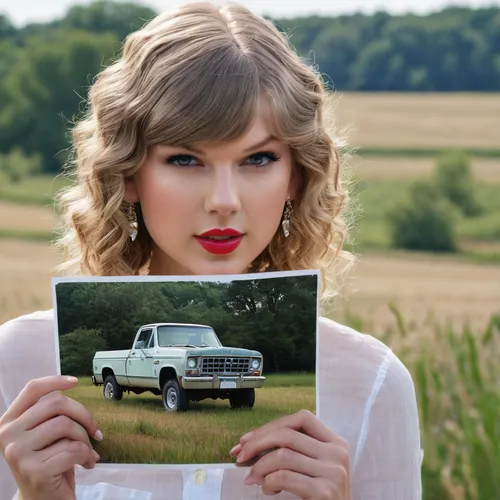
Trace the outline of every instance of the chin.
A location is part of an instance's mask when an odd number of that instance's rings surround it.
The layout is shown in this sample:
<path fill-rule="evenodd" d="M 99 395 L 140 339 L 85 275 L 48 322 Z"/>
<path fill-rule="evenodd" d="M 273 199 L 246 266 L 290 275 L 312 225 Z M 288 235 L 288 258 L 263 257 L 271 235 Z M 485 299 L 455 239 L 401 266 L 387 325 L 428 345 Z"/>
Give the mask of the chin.
<path fill-rule="evenodd" d="M 247 270 L 250 263 L 243 263 L 238 259 L 223 259 L 216 261 L 211 261 L 200 262 L 190 267 L 194 275 L 220 275 L 243 274 L 247 273 Z"/>

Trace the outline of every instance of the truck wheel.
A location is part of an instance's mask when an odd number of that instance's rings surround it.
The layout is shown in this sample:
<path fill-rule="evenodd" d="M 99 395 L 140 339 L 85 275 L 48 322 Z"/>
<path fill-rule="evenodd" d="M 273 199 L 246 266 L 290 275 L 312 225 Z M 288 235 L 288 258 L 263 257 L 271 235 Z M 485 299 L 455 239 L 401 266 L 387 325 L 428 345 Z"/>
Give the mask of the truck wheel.
<path fill-rule="evenodd" d="M 189 399 L 186 390 L 180 386 L 177 380 L 169 380 L 164 384 L 162 394 L 162 398 L 164 407 L 167 412 L 180 412 L 187 411 L 189 407 Z"/>
<path fill-rule="evenodd" d="M 241 389 L 233 390 L 229 398 L 230 402 L 232 408 L 253 408 L 255 401 L 255 391 L 254 387 L 249 389 Z"/>
<path fill-rule="evenodd" d="M 109 399 L 118 401 L 122 399 L 123 395 L 123 390 L 118 384 L 114 375 L 109 375 L 105 378 L 103 391 L 104 399 Z"/>

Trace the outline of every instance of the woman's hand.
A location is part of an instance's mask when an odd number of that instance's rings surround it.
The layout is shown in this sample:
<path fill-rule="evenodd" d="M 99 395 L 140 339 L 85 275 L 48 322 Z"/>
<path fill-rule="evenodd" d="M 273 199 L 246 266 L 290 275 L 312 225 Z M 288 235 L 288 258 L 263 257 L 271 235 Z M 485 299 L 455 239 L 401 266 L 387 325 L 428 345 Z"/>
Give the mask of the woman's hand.
<path fill-rule="evenodd" d="M 63 395 L 60 391 L 71 389 L 76 385 L 77 379 L 73 377 L 50 376 L 31 380 L 24 388 L 0 419 L 0 449 L 12 471 L 19 488 L 20 497 L 24 500 L 70 500 L 75 498 L 75 489 L 74 466 L 78 464 L 86 468 L 93 469 L 98 458 L 89 440 L 89 435 L 100 440 L 102 435 L 90 413 L 79 403 Z"/>
<path fill-rule="evenodd" d="M 313 500 L 350 500 L 350 461 L 347 443 L 333 433 L 311 412 L 303 410 L 296 413 L 271 422 L 245 435 L 230 453 L 237 458 L 237 464 L 242 464 L 260 456 L 249 472 L 245 484 L 260 484 L 264 494 L 275 495 L 283 491 L 293 494 L 302 499 Z"/>

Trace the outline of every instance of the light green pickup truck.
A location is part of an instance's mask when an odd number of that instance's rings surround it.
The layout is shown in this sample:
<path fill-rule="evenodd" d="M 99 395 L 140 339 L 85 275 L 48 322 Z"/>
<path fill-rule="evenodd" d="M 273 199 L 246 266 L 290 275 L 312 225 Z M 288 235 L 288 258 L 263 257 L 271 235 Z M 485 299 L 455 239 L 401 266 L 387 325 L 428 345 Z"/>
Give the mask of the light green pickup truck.
<path fill-rule="evenodd" d="M 229 399 L 232 408 L 253 408 L 255 400 L 255 389 L 263 386 L 265 379 L 263 375 L 263 357 L 260 352 L 241 348 L 224 347 L 211 327 L 206 325 L 175 323 L 156 323 L 141 326 L 138 331 L 134 340 L 132 349 L 115 351 L 99 351 L 94 354 L 92 383 L 97 386 L 103 385 L 104 399 L 121 400 L 124 391 L 140 394 L 149 391 L 156 395 L 161 395 L 165 410 L 169 412 L 188 411 L 190 401 L 198 401 L 209 398 L 214 399 Z"/>

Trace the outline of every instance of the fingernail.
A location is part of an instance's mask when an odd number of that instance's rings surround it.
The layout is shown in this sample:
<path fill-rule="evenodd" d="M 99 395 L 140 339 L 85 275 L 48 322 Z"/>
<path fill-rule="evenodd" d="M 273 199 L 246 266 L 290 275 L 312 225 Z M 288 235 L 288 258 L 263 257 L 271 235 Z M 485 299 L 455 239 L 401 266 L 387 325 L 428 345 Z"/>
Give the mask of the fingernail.
<path fill-rule="evenodd" d="M 238 456 L 236 460 L 239 463 L 244 462 L 244 458 L 242 458 L 246 455 L 245 454 L 244 452 L 241 452 Z"/>
<path fill-rule="evenodd" d="M 103 436 L 102 432 L 98 429 L 94 435 L 93 437 L 98 441 L 102 441 L 103 437 Z"/>
<path fill-rule="evenodd" d="M 239 440 L 244 442 L 249 440 L 253 434 L 253 430 L 252 432 L 250 432 L 244 435 L 240 438 L 241 439 Z"/>
<path fill-rule="evenodd" d="M 66 376 L 67 380 L 71 383 L 76 383 L 78 382 L 78 378 L 77 378 L 73 376 Z"/>
<path fill-rule="evenodd" d="M 239 447 L 240 449 L 242 445 L 240 444 L 235 445 L 232 449 L 231 449 L 229 453 L 231 454 L 229 455 L 233 455 Z"/>
<path fill-rule="evenodd" d="M 100 458 L 99 454 L 96 454 L 98 453 L 94 451 L 94 455 L 95 461 L 98 461 Z"/>

